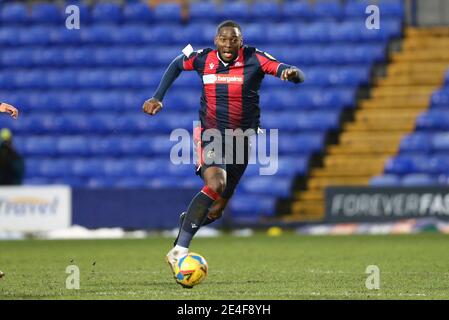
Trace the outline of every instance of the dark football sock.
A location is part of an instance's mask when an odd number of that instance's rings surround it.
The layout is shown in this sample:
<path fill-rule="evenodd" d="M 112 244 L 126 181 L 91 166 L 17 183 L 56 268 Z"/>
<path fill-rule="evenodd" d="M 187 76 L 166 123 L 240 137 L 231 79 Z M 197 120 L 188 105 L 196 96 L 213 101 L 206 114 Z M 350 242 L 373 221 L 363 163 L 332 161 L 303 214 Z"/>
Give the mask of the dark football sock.
<path fill-rule="evenodd" d="M 188 209 L 179 234 L 178 240 L 176 244 L 180 246 L 188 248 L 192 239 L 196 233 L 203 224 L 207 216 L 209 209 L 213 203 L 220 196 L 217 193 L 205 186 L 193 199 L 190 204 Z"/>
<path fill-rule="evenodd" d="M 203 226 L 205 226 L 210 224 L 217 220 L 218 219 L 211 219 L 208 217 L 207 216 L 202 225 Z"/>

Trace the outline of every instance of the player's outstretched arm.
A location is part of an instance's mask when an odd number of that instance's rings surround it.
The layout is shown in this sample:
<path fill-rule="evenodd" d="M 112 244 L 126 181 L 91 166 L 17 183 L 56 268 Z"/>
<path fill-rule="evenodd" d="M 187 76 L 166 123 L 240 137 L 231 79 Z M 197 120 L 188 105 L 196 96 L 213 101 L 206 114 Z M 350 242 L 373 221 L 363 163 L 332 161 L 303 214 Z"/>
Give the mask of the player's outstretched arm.
<path fill-rule="evenodd" d="M 157 99 L 153 97 L 153 98 L 146 100 L 143 106 L 143 110 L 146 114 L 153 115 L 154 115 L 161 110 L 163 105 L 162 102 Z"/>
<path fill-rule="evenodd" d="M 284 81 L 291 81 L 296 83 L 300 83 L 304 82 L 305 78 L 304 73 L 299 69 L 295 67 L 289 67 L 291 68 L 284 69 L 281 74 L 280 79 Z"/>
<path fill-rule="evenodd" d="M 6 103 L 0 103 L 0 112 L 4 112 L 8 113 L 15 119 L 17 119 L 19 111 L 18 110 L 18 109 L 13 106 Z"/>
<path fill-rule="evenodd" d="M 160 111 L 162 107 L 162 101 L 167 91 L 171 86 L 176 79 L 183 70 L 183 57 L 184 56 L 180 55 L 172 61 L 167 69 L 164 74 L 161 80 L 157 89 L 152 98 L 146 101 L 143 106 L 143 111 L 149 115 L 153 115 Z"/>

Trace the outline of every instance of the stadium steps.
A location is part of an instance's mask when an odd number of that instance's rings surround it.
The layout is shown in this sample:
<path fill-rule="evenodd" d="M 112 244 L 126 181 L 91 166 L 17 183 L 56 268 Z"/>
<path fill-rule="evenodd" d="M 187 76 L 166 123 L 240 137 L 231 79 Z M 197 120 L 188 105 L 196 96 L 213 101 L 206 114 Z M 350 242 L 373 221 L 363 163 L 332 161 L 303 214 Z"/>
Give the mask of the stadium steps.
<path fill-rule="evenodd" d="M 408 28 L 405 32 L 406 36 L 402 44 L 402 51 L 392 53 L 386 71 L 386 77 L 375 79 L 368 99 L 360 101 L 354 113 L 353 121 L 345 123 L 335 145 L 327 146 L 325 155 L 320 166 L 311 169 L 308 178 L 305 182 L 305 190 L 294 190 L 291 208 L 291 214 L 284 217 L 285 221 L 308 222 L 323 220 L 325 207 L 324 196 L 326 187 L 333 186 L 348 186 L 367 185 L 372 177 L 383 172 L 386 160 L 398 152 L 399 145 L 404 135 L 414 130 L 416 117 L 428 108 L 431 94 L 440 87 L 444 80 L 444 74 L 449 62 L 449 28 Z"/>

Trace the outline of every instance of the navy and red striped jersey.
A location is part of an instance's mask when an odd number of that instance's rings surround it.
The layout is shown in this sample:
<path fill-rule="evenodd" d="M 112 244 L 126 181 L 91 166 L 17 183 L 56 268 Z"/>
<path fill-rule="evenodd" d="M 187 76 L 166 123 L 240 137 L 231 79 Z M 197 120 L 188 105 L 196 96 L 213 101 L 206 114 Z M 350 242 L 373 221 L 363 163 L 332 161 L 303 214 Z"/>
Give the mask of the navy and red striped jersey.
<path fill-rule="evenodd" d="M 174 59 L 166 71 L 153 97 L 161 101 L 169 87 L 182 71 L 196 71 L 202 79 L 203 89 L 201 100 L 200 115 L 201 124 L 203 129 L 217 128 L 223 133 L 227 129 L 258 129 L 260 116 L 259 99 L 259 88 L 266 73 L 280 78 L 282 71 L 292 66 L 280 62 L 268 54 L 253 47 L 245 46 L 239 50 L 237 58 L 231 62 L 226 63 L 221 60 L 217 50 L 209 48 L 192 52 L 187 56 L 181 55 Z M 304 74 L 298 69 L 299 77 L 289 81 L 297 83 L 304 81 Z"/>
<path fill-rule="evenodd" d="M 193 52 L 188 57 L 184 56 L 182 66 L 183 70 L 196 70 L 202 80 L 203 90 L 201 99 L 200 118 L 203 129 L 216 128 L 223 132 L 227 129 L 235 129 L 240 128 L 244 130 L 251 128 L 256 130 L 259 125 L 260 114 L 259 101 L 259 91 L 262 80 L 266 74 L 280 77 L 283 70 L 292 67 L 278 61 L 270 55 L 253 47 L 245 46 L 239 50 L 237 58 L 229 63 L 222 62 L 217 51 L 209 48 Z"/>

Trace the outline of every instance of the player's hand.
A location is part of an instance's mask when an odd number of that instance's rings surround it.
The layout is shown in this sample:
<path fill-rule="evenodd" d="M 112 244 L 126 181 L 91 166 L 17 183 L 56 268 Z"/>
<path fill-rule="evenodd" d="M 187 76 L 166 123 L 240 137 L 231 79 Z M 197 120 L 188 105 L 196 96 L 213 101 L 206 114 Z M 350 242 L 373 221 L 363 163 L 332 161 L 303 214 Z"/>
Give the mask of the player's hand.
<path fill-rule="evenodd" d="M 8 113 L 15 119 L 17 119 L 18 115 L 18 109 L 13 106 L 6 103 L 1 103 L 0 106 L 0 112 L 4 112 Z"/>
<path fill-rule="evenodd" d="M 299 77 L 299 71 L 295 68 L 289 68 L 282 71 L 281 75 L 280 79 L 284 81 L 292 80 Z"/>
<path fill-rule="evenodd" d="M 154 115 L 161 110 L 163 106 L 162 102 L 155 98 L 151 98 L 151 99 L 145 101 L 145 102 L 143 106 L 143 111 L 148 114 L 150 115 Z"/>

